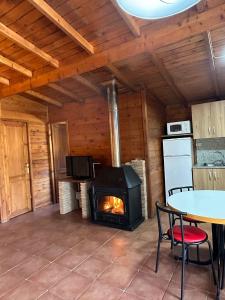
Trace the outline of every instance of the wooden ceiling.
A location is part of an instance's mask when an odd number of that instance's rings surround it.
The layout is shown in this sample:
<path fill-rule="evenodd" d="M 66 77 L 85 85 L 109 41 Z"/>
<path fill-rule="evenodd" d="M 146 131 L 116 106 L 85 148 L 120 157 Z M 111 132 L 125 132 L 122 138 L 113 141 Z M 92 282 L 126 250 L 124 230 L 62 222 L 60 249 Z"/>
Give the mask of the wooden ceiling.
<path fill-rule="evenodd" d="M 141 87 L 145 86 L 155 98 L 166 104 L 201 102 L 210 99 L 225 99 L 225 87 L 223 83 L 225 79 L 225 0 L 203 0 L 196 6 L 186 12 L 170 18 L 158 21 L 147 21 L 134 18 L 122 12 L 113 0 L 1 0 L 0 7 L 0 98 L 15 94 L 22 94 L 31 99 L 39 99 L 45 103 L 59 106 L 72 101 L 83 102 L 86 98 L 104 94 L 105 84 L 115 76 L 120 83 L 119 88 L 120 93 L 130 90 L 134 91 Z"/>

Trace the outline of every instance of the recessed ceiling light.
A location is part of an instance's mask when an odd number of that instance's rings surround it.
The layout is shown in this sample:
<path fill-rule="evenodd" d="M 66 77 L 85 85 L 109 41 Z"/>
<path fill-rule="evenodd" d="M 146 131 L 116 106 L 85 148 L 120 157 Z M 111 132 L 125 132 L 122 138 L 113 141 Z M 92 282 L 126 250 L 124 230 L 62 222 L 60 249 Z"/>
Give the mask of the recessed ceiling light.
<path fill-rule="evenodd" d="M 146 19 L 159 19 L 164 18 L 175 15 L 184 11 L 190 8 L 200 2 L 202 0 L 116 0 L 121 9 L 122 9 L 129 14 L 139 18 Z"/>

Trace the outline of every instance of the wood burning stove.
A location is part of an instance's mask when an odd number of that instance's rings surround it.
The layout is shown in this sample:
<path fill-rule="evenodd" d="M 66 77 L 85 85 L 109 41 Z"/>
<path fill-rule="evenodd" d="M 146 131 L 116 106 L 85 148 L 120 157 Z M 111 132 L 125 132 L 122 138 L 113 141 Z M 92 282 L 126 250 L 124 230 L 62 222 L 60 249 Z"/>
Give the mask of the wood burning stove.
<path fill-rule="evenodd" d="M 107 87 L 108 102 L 109 110 L 110 133 L 111 139 L 112 167 L 107 167 L 103 168 L 96 174 L 96 178 L 92 184 L 90 197 L 91 201 L 91 206 L 92 220 L 96 223 L 128 230 L 133 230 L 145 219 L 142 217 L 141 196 L 141 181 L 140 179 L 131 166 L 121 166 L 120 157 L 119 118 L 117 100 L 117 93 L 116 82 L 114 78 L 111 85 Z"/>
<path fill-rule="evenodd" d="M 92 184 L 90 197 L 91 203 L 92 220 L 96 223 L 127 230 L 134 230 L 143 220 L 141 202 L 141 181 L 140 179 L 131 166 L 123 166 L 121 167 L 106 167 L 101 170 Z"/>

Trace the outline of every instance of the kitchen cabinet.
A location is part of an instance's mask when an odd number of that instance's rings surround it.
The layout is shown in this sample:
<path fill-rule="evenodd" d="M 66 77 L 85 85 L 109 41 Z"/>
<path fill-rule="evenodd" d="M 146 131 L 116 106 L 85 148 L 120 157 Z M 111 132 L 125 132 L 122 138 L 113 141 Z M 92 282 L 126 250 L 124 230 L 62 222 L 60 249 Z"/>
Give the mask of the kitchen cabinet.
<path fill-rule="evenodd" d="M 225 101 L 218 101 L 214 102 L 195 105 L 192 106 L 192 113 L 193 131 L 194 139 L 210 138 L 225 137 Z"/>
<path fill-rule="evenodd" d="M 193 171 L 194 188 L 197 190 L 225 190 L 225 168 L 221 169 L 213 168 L 215 169 L 201 168 L 194 168 Z"/>

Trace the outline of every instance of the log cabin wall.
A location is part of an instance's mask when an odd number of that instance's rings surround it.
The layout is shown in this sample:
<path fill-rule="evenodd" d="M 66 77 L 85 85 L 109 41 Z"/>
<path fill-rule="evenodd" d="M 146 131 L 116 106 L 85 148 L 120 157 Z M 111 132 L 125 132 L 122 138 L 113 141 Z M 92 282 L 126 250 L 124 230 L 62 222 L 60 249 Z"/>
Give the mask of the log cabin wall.
<path fill-rule="evenodd" d="M 31 188 L 33 209 L 50 204 L 51 202 L 51 187 L 50 182 L 48 140 L 47 130 L 48 112 L 48 107 L 34 101 L 29 100 L 22 96 L 13 96 L 1 100 L 0 121 L 0 135 L 1 143 L 0 158 L 0 192 L 1 222 L 6 222 L 9 218 L 10 213 L 8 204 L 10 200 L 7 172 L 7 167 L 6 152 L 4 152 L 4 148 L 5 142 L 2 127 L 2 120 L 10 120 L 26 122 L 28 127 L 28 134 L 30 153 L 30 170 L 32 183 Z"/>
<path fill-rule="evenodd" d="M 51 107 L 49 110 L 49 117 L 50 123 L 62 122 L 63 121 L 68 121 L 69 140 L 70 148 L 70 155 L 90 155 L 103 163 L 107 164 L 111 164 L 110 140 L 109 131 L 108 108 L 106 99 L 100 96 L 98 97 L 90 98 L 86 99 L 84 103 L 79 103 L 73 102 L 64 104 L 63 108 Z"/>
<path fill-rule="evenodd" d="M 166 114 L 167 122 L 174 122 L 187 120 L 191 120 L 191 106 L 185 106 L 181 104 L 176 104 L 178 105 L 170 105 L 166 107 Z"/>
<path fill-rule="evenodd" d="M 155 201 L 164 201 L 164 176 L 163 165 L 162 142 L 162 136 L 164 133 L 166 122 L 166 109 L 164 105 L 158 101 L 149 96 L 146 96 L 147 121 L 146 128 L 146 142 L 148 163 L 149 185 L 148 197 L 149 197 L 148 205 L 149 211 L 149 216 L 152 217 L 155 215 Z"/>
<path fill-rule="evenodd" d="M 109 125 L 108 106 L 106 98 L 102 97 L 97 97 L 93 98 L 85 99 L 85 103 L 70 103 L 64 104 L 63 108 L 51 107 L 49 110 L 49 119 L 51 123 L 64 121 L 68 121 L 70 151 L 71 155 L 90 155 L 104 164 L 111 165 L 111 159 L 110 138 Z M 136 158 L 144 158 L 144 147 L 143 132 L 142 113 L 141 98 L 139 92 L 133 94 L 129 93 L 119 95 L 119 113 L 120 123 L 121 145 L 121 155 L 122 162 L 126 162 Z"/>

